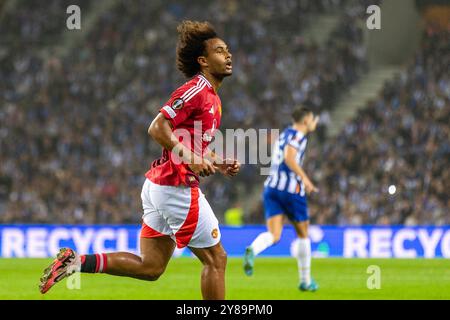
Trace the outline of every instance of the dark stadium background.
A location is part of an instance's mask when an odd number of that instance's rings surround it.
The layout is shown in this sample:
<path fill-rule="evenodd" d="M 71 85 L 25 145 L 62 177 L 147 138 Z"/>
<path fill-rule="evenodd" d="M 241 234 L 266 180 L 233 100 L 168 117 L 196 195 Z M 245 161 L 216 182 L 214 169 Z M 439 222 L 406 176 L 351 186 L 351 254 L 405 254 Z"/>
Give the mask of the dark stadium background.
<path fill-rule="evenodd" d="M 296 234 L 291 226 L 286 227 L 279 243 L 257 257 L 254 277 L 245 277 L 241 259 L 247 245 L 265 229 L 261 193 L 265 176 L 260 175 L 261 165 L 244 164 L 239 175 L 231 180 L 218 175 L 201 180 L 201 187 L 221 224 L 222 242 L 228 254 L 226 299 L 450 299 L 450 138 L 450 5 L 448 0 L 189 0 L 0 0 L 0 299 L 135 299 L 200 299 L 200 262 L 193 259 L 189 250 L 176 250 L 162 278 L 153 283 L 120 277 L 76 273 L 44 296 L 37 290 L 40 277 L 60 247 L 71 247 L 81 254 L 115 251 L 138 252 L 142 212 L 140 195 L 145 173 L 162 150 L 147 134 L 148 126 L 172 91 L 185 81 L 175 66 L 176 27 L 182 19 L 210 21 L 233 53 L 233 75 L 220 87 L 223 114 L 221 129 L 282 129 L 289 124 L 292 107 L 306 105 L 321 117 L 318 129 L 309 139 L 304 168 L 320 191 L 308 198 L 311 221 L 312 274 L 321 287 L 315 294 L 299 292 L 296 260 L 290 257 Z M 69 30 L 66 25 L 69 5 L 77 5 L 81 11 L 81 30 Z M 381 9 L 381 29 L 370 29 L 368 8 L 374 4 Z M 372 287 L 373 276 L 380 286 Z"/>
<path fill-rule="evenodd" d="M 289 123 L 289 113 L 294 105 L 304 104 L 322 116 L 319 129 L 310 141 L 305 167 L 321 191 L 309 199 L 312 224 L 350 226 L 367 225 L 450 225 L 450 159 L 449 8 L 447 1 L 318 0 L 249 1 L 89 0 L 65 1 L 3 0 L 0 6 L 0 224 L 141 224 L 140 193 L 145 173 L 151 161 L 160 155 L 160 147 L 147 136 L 148 125 L 173 89 L 185 80 L 175 68 L 176 25 L 184 18 L 212 21 L 233 52 L 234 74 L 222 86 L 223 120 L 221 128 L 282 128 Z M 217 176 L 202 180 L 202 187 L 222 225 L 264 224 L 260 195 L 264 179 L 257 165 L 244 165 L 238 177 L 232 180 Z M 68 30 L 66 7 L 73 3 L 81 8 L 82 30 Z M 381 6 L 382 30 L 369 30 L 366 25 L 368 5 Z M 394 194 L 388 194 L 389 185 L 397 187 Z"/>

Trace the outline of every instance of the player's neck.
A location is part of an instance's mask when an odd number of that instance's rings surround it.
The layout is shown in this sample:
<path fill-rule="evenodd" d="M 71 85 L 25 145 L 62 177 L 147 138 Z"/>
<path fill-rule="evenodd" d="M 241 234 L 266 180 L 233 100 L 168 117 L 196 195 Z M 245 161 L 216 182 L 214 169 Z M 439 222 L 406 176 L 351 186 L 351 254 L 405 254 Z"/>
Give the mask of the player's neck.
<path fill-rule="evenodd" d="M 218 90 L 221 85 L 222 81 L 222 79 L 219 79 L 210 74 L 206 72 L 200 72 L 200 74 L 208 80 L 213 88 L 216 94 L 218 91 Z"/>
<path fill-rule="evenodd" d="M 306 126 L 299 124 L 294 123 L 293 125 L 292 123 L 292 128 L 303 133 L 305 136 L 308 132 L 308 131 L 306 127 Z"/>

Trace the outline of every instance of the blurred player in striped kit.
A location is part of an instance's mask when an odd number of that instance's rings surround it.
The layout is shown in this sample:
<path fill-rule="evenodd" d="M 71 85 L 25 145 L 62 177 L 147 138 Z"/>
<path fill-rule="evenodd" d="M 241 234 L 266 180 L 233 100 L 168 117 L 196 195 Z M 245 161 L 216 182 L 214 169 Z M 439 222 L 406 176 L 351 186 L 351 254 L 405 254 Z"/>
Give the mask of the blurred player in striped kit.
<path fill-rule="evenodd" d="M 282 232 L 284 214 L 292 222 L 298 236 L 297 242 L 294 247 L 295 255 L 298 261 L 300 284 L 298 288 L 302 291 L 316 291 L 318 286 L 310 275 L 311 259 L 311 245 L 308 235 L 309 218 L 306 195 L 318 191 L 302 168 L 307 142 L 307 134 L 315 130 L 319 119 L 309 108 L 299 107 L 292 112 L 293 124 L 284 130 L 275 144 L 272 155 L 270 176 L 266 179 L 263 195 L 266 223 L 268 231 L 259 234 L 250 246 L 246 248 L 244 263 L 244 271 L 249 276 L 253 274 L 254 262 L 254 257 L 266 249 L 279 241 Z"/>

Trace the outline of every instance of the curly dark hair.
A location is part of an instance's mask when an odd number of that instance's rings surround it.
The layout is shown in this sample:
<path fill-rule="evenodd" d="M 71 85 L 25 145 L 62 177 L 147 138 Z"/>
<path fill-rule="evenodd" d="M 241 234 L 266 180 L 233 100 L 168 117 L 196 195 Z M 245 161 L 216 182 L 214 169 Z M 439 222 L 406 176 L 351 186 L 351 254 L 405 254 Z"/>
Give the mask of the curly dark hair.
<path fill-rule="evenodd" d="M 176 52 L 176 60 L 177 68 L 188 78 L 192 77 L 200 71 L 200 66 L 196 59 L 200 56 L 206 55 L 206 40 L 218 37 L 212 25 L 208 22 L 203 22 L 184 20 L 178 25 L 177 30 L 179 35 Z"/>

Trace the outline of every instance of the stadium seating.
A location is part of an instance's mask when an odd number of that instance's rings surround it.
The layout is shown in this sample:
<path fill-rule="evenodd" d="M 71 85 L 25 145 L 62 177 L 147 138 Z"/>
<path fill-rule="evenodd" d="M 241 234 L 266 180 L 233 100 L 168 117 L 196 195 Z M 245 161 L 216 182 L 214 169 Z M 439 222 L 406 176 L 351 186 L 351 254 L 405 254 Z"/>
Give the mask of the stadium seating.
<path fill-rule="evenodd" d="M 311 210 L 315 222 L 322 223 L 347 225 L 372 224 L 404 224 L 408 225 L 425 224 L 442 225 L 450 223 L 449 209 L 450 169 L 447 162 L 450 157 L 450 130 L 448 123 L 450 116 L 450 79 L 448 73 L 450 57 L 444 53 L 449 50 L 450 31 L 428 29 L 421 46 L 406 70 L 394 80 L 386 84 L 378 98 L 370 103 L 348 124 L 340 135 L 331 141 L 327 141 L 321 149 L 316 149 L 308 160 L 308 169 L 314 172 L 322 190 L 315 198 Z M 391 185 L 396 187 L 394 195 L 389 193 L 388 189 Z"/>
<path fill-rule="evenodd" d="M 234 76 L 223 83 L 221 98 L 224 104 L 223 128 L 280 128 L 289 122 L 289 112 L 293 105 L 303 103 L 319 113 L 329 111 L 338 97 L 368 69 L 359 21 L 363 15 L 366 1 L 351 4 L 347 1 L 260 1 L 257 9 L 254 1 L 198 2 L 201 6 L 190 6 L 188 2 L 170 1 L 120 1 L 111 9 L 102 13 L 82 44 L 66 56 L 59 56 L 52 51 L 53 45 L 60 40 L 62 31 L 48 15 L 59 17 L 65 2 L 52 0 L 49 10 L 26 6 L 21 0 L 0 24 L 2 30 L 15 30 L 0 42 L 0 222 L 105 223 L 136 223 L 140 221 L 140 190 L 148 164 L 160 154 L 160 147 L 147 137 L 147 127 L 172 90 L 184 80 L 175 67 L 176 24 L 184 17 L 213 21 L 233 52 Z M 439 196 L 427 197 L 433 189 L 445 194 L 445 181 L 435 181 L 436 174 L 449 177 L 444 158 L 448 153 L 445 124 L 434 129 L 428 128 L 423 123 L 448 118 L 448 108 L 438 112 L 426 111 L 429 106 L 423 99 L 448 106 L 448 78 L 441 74 L 445 61 L 438 61 L 425 43 L 416 60 L 402 77 L 387 86 L 378 99 L 355 119 L 339 137 L 312 151 L 306 162 L 323 192 L 311 199 L 313 222 L 346 224 L 399 222 L 426 223 L 440 217 L 448 204 Z M 263 179 L 256 166 L 243 166 L 240 176 L 233 180 L 214 177 L 205 180 L 203 188 L 220 221 L 228 206 L 242 196 L 240 191 L 261 188 Z M 304 43 L 300 32 L 317 14 L 328 10 L 343 14 L 342 22 L 324 47 Z M 407 172 L 421 172 L 417 168 L 430 165 L 429 178 L 404 177 L 396 166 L 402 160 L 408 163 Z M 246 223 L 261 223 L 263 218 L 260 204 L 255 203 L 255 209 L 243 216 Z M 387 196 L 377 185 L 396 184 L 399 191 L 395 198 Z M 422 164 L 415 153 L 426 152 L 433 160 Z M 411 119 L 423 120 L 412 127 L 426 136 L 412 136 Z M 80 1 L 84 16 L 88 13 L 93 1 Z M 397 114 L 396 123 L 405 123 L 403 128 L 392 126 L 391 114 Z M 401 216 L 391 216 L 389 210 L 401 206 Z M 441 47 L 449 44 L 444 35 L 439 37 Z M 412 97 L 404 89 L 417 88 Z M 411 155 L 408 142 L 417 145 Z M 367 157 L 363 167 L 356 159 Z M 378 126 L 383 119 L 383 130 Z"/>

